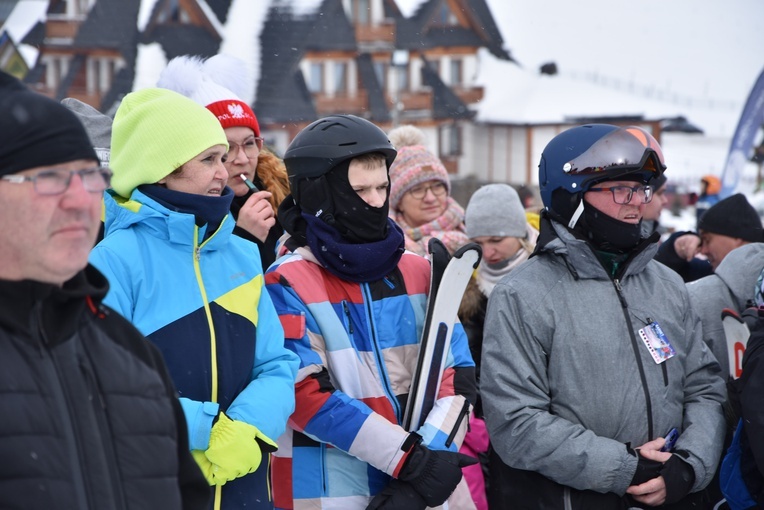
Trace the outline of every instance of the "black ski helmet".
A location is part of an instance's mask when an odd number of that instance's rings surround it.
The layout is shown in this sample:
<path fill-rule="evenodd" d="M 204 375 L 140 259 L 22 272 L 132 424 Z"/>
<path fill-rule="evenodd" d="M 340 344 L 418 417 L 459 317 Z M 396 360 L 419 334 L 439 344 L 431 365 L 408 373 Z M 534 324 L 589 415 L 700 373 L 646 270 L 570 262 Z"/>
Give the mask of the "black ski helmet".
<path fill-rule="evenodd" d="M 640 127 L 633 126 L 625 127 L 603 124 L 590 124 L 571 128 L 559 134 L 550 141 L 543 151 L 539 165 L 539 189 L 545 208 L 567 222 L 572 218 L 586 191 L 595 184 L 605 181 L 617 180 L 628 175 L 630 179 L 636 177 L 645 185 L 653 178 L 660 177 L 666 168 L 661 147 L 652 135 Z"/>
<path fill-rule="evenodd" d="M 388 170 L 398 153 L 389 140 L 385 132 L 369 121 L 355 115 L 339 114 L 318 119 L 301 130 L 290 144 L 285 153 L 284 160 L 291 186 L 295 188 L 295 183 L 301 179 L 318 177 L 325 174 L 342 162 L 364 154 L 375 152 L 382 153 L 385 157 Z"/>

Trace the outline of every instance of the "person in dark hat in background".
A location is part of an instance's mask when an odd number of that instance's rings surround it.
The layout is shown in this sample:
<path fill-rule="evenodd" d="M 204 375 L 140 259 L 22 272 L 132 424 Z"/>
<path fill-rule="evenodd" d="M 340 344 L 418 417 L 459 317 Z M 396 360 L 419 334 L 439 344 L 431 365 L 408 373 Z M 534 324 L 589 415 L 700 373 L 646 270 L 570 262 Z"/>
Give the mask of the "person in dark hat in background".
<path fill-rule="evenodd" d="M 101 165 L 83 126 L 75 115 L 57 102 L 26 89 L 18 80 L 0 71 L 0 238 L 0 385 L 0 448 L 3 460 L 0 470 L 0 508 L 49 509 L 62 508 L 205 509 L 211 492 L 189 451 L 186 422 L 172 383 L 159 351 L 122 317 L 100 303 L 110 286 L 103 275 L 87 263 L 100 223 L 102 193 L 110 184 L 111 171 Z"/>
<path fill-rule="evenodd" d="M 698 233 L 688 232 L 674 233 L 667 241 L 662 244 L 655 258 L 681 275 L 685 282 L 693 281 L 713 273 L 729 252 L 748 243 L 764 241 L 764 230 L 759 215 L 743 194 L 738 193 L 722 200 L 710 208 L 698 221 Z"/>
<path fill-rule="evenodd" d="M 661 214 L 668 201 L 666 196 L 667 186 L 667 178 L 665 174 L 653 178 L 650 183 L 654 191 L 651 201 L 646 204 L 642 220 L 642 236 L 646 238 L 650 236 L 653 232 L 657 232 L 661 235 L 665 229 L 661 227 L 659 222 Z"/>

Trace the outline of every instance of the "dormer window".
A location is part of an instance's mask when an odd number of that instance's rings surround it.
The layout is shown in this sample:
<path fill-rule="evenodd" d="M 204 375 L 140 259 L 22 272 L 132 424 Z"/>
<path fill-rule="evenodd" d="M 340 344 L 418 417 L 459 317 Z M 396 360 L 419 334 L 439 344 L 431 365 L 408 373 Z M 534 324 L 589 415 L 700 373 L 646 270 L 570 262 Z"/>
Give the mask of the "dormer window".
<path fill-rule="evenodd" d="M 311 62 L 308 67 L 307 82 L 307 86 L 309 91 L 314 94 L 322 92 L 324 89 L 323 80 L 324 82 L 324 67 L 322 62 Z"/>
<path fill-rule="evenodd" d="M 463 64 L 462 60 L 458 59 L 451 59 L 450 64 L 450 84 L 457 87 L 463 85 Z"/>
<path fill-rule="evenodd" d="M 435 16 L 435 20 L 436 24 L 446 26 L 454 26 L 459 24 L 458 20 L 450 8 L 448 2 L 445 0 L 443 0 L 438 8 Z"/>
<path fill-rule="evenodd" d="M 352 0 L 351 5 L 351 12 L 352 20 L 355 24 L 362 25 L 367 25 L 371 24 L 371 9 L 370 0 Z"/>
<path fill-rule="evenodd" d="M 95 1 L 96 0 L 58 0 L 50 3 L 48 10 L 48 15 L 52 15 L 60 19 L 84 19 Z"/>
<path fill-rule="evenodd" d="M 191 22 L 191 18 L 184 8 L 180 4 L 180 0 L 168 0 L 160 8 L 156 19 L 159 24 L 170 23 L 187 24 Z"/>

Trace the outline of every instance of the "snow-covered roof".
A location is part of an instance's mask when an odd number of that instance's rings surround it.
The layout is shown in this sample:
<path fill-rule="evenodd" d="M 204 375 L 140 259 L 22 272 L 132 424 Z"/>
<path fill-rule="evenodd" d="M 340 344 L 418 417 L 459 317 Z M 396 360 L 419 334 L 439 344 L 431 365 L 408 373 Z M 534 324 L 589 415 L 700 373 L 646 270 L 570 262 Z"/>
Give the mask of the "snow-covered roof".
<path fill-rule="evenodd" d="M 139 13 L 137 19 L 137 28 L 139 32 L 143 32 L 148 24 L 150 20 L 153 10 L 157 0 L 140 0 L 140 4 Z"/>
<path fill-rule="evenodd" d="M 288 3 L 294 14 L 298 16 L 312 15 L 317 11 L 323 2 L 323 0 L 289 0 Z"/>
<path fill-rule="evenodd" d="M 423 4 L 428 0 L 396 0 L 396 4 L 397 4 L 402 15 L 407 18 L 413 16 L 422 4 Z"/>
<path fill-rule="evenodd" d="M 478 106 L 478 120 L 486 122 L 507 123 L 561 123 L 575 118 L 598 117 L 640 116 L 649 120 L 686 116 L 691 123 L 697 125 L 709 134 L 729 133 L 734 130 L 740 112 L 739 104 L 733 101 L 715 103 L 697 98 L 692 105 L 685 102 L 687 97 L 645 85 L 638 85 L 633 82 L 621 81 L 594 73 L 548 75 L 521 68 L 513 63 L 497 59 L 485 50 L 481 50 L 480 57 L 481 62 L 477 83 L 485 88 L 485 96 Z"/>
<path fill-rule="evenodd" d="M 222 30 L 223 38 L 220 48 L 220 53 L 232 55 L 237 57 L 247 63 L 252 72 L 255 85 L 252 89 L 251 96 L 241 98 L 250 104 L 253 104 L 256 96 L 256 85 L 259 79 L 261 60 L 259 38 L 269 7 L 267 2 L 254 2 L 250 0 L 233 0 L 229 10 L 226 23 Z"/>
<path fill-rule="evenodd" d="M 159 76 L 161 72 L 166 66 L 168 61 L 162 48 L 159 43 L 154 42 L 149 44 L 139 44 L 137 50 L 135 74 L 132 90 L 135 91 L 146 88 L 155 87 Z"/>
<path fill-rule="evenodd" d="M 764 65 L 764 53 L 758 51 L 761 40 L 760 22 L 764 17 L 764 3 L 759 0 L 739 0 L 731 4 L 714 0 L 643 0 L 637 3 L 606 0 L 546 0 L 542 2 L 508 2 L 504 0 L 486 0 L 512 57 L 533 75 L 543 63 L 555 62 L 560 72 L 555 78 L 519 78 L 526 88 L 512 90 L 532 92 L 523 116 L 532 123 L 552 114 L 553 105 L 564 109 L 557 112 L 559 118 L 579 109 L 578 104 L 591 105 L 594 110 L 611 110 L 620 96 L 624 115 L 634 112 L 681 113 L 711 136 L 732 136 L 747 96 Z M 481 70 L 481 80 L 487 88 L 487 95 L 506 94 L 506 81 L 510 71 L 486 62 L 493 70 Z M 480 110 L 498 121 L 501 112 L 510 122 L 517 110 L 500 110 L 499 98 L 489 98 L 495 111 Z M 529 88 L 539 84 L 548 93 L 534 92 Z M 526 97 L 521 96 L 517 102 L 526 103 Z M 500 83 L 495 91 L 493 83 Z"/>

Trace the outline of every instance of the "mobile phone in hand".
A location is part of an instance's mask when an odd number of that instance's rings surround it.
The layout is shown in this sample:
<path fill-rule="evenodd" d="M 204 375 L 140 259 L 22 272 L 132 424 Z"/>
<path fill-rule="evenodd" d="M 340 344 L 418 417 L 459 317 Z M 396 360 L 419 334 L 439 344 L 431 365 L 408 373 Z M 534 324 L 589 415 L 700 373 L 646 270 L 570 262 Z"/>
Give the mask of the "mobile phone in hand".
<path fill-rule="evenodd" d="M 665 452 L 669 452 L 673 451 L 676 442 L 679 436 L 679 432 L 676 428 L 672 428 L 665 436 L 665 442 L 664 446 L 659 451 Z"/>

